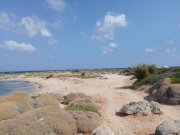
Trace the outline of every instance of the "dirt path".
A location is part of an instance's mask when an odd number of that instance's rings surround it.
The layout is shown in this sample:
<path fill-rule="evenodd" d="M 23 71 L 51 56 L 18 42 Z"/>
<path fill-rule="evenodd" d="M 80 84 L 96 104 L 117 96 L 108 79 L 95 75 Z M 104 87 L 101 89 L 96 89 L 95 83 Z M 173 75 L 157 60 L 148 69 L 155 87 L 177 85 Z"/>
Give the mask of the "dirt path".
<path fill-rule="evenodd" d="M 37 83 L 40 83 L 43 87 L 42 91 L 49 92 L 56 92 L 61 91 L 62 93 L 62 88 L 64 94 L 71 92 L 82 92 L 88 95 L 104 97 L 107 101 L 105 105 L 103 106 L 102 111 L 102 116 L 106 122 L 114 131 L 116 135 L 152 135 L 155 131 L 156 126 L 160 124 L 166 120 L 173 119 L 179 119 L 180 121 L 180 106 L 172 106 L 162 105 L 163 111 L 164 111 L 163 115 L 144 116 L 130 116 L 122 117 L 124 116 L 119 116 L 116 114 L 120 109 L 123 105 L 133 101 L 139 101 L 144 100 L 144 97 L 148 95 L 144 93 L 139 91 L 135 91 L 130 89 L 129 86 L 131 86 L 133 82 L 130 79 L 131 77 L 120 75 L 103 75 L 108 79 L 73 79 L 69 81 L 65 81 L 56 79 L 50 79 L 46 80 L 40 79 L 29 79 L 29 81 Z"/>

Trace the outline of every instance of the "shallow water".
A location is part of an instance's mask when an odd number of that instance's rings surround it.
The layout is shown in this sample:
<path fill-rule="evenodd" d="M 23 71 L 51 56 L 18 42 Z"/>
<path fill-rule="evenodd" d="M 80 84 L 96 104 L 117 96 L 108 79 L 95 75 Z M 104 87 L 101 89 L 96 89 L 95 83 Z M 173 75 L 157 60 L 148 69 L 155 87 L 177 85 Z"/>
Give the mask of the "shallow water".
<path fill-rule="evenodd" d="M 9 94 L 14 91 L 25 91 L 30 93 L 34 91 L 35 91 L 36 88 L 34 84 L 28 82 L 22 81 L 9 80 L 5 81 L 0 81 L 0 96 L 8 95 Z"/>

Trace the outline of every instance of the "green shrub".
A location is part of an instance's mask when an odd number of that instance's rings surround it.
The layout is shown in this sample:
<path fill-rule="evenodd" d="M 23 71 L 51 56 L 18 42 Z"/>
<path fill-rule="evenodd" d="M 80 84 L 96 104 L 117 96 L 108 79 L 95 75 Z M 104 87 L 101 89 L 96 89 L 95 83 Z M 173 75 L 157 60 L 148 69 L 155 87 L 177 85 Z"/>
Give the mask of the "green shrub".
<path fill-rule="evenodd" d="M 171 68 L 160 68 L 157 70 L 157 74 L 161 74 L 171 71 Z"/>
<path fill-rule="evenodd" d="M 180 72 L 178 72 L 174 74 L 173 75 L 171 78 L 171 82 L 175 84 L 177 83 L 178 85 L 180 82 Z"/>
<path fill-rule="evenodd" d="M 124 70 L 124 73 L 126 73 L 126 75 L 133 75 L 135 73 L 135 69 L 137 68 L 132 67 L 128 67 L 128 69 Z"/>
<path fill-rule="evenodd" d="M 153 65 L 148 65 L 148 70 L 149 74 L 153 74 L 157 72 L 157 68 L 156 65 L 152 64 Z"/>
<path fill-rule="evenodd" d="M 135 77 L 139 80 L 140 80 L 144 79 L 148 77 L 148 69 L 147 65 L 143 64 L 142 65 L 138 65 L 135 71 Z"/>
<path fill-rule="evenodd" d="M 175 72 L 180 72 L 180 68 L 176 68 L 172 71 Z"/>
<path fill-rule="evenodd" d="M 66 105 L 65 110 L 78 111 L 82 111 L 86 112 L 91 111 L 89 112 L 94 112 L 100 115 L 100 110 L 99 112 L 100 108 L 99 107 L 93 104 L 81 104 L 77 105 L 67 106 Z"/>

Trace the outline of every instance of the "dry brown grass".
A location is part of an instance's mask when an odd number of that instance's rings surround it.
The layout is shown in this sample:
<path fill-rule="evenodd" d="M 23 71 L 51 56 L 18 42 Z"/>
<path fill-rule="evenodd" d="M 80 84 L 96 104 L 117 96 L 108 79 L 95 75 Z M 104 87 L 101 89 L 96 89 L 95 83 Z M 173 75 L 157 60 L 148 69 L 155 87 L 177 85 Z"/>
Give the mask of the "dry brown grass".
<path fill-rule="evenodd" d="M 37 102 L 38 106 L 44 106 L 48 105 L 59 106 L 59 102 L 63 100 L 63 96 L 60 94 L 48 93 L 50 94 L 41 94 L 41 95 L 36 97 L 35 100 Z"/>
<path fill-rule="evenodd" d="M 64 99 L 62 103 L 67 105 L 71 102 L 76 99 L 87 99 L 87 100 L 92 98 L 82 93 L 69 93 L 68 95 L 64 96 Z"/>
<path fill-rule="evenodd" d="M 96 129 L 99 125 L 100 127 L 102 120 L 101 122 L 101 118 L 98 114 L 91 112 L 75 111 L 69 111 L 69 112 L 73 117 L 76 121 L 77 129 L 78 133 L 89 134 L 91 134 L 95 128 Z"/>
<path fill-rule="evenodd" d="M 14 91 L 11 95 L 4 97 L 3 96 L 0 100 L 0 104 L 8 102 L 12 102 L 16 104 L 19 108 L 20 113 L 21 112 L 24 112 L 32 108 L 33 104 L 33 100 L 31 98 L 27 93 L 23 92 L 17 92 L 19 91 L 15 92 Z"/>
<path fill-rule="evenodd" d="M 54 135 L 54 134 L 59 135 L 75 135 L 77 131 L 76 130 L 76 126 L 75 121 L 70 114 L 64 111 L 57 107 L 48 105 L 44 107 L 33 109 L 15 117 L 11 119 L 5 121 L 1 121 L 0 124 L 0 134 L 5 135 L 5 134 L 14 135 Z"/>
<path fill-rule="evenodd" d="M 4 103 L 1 103 L 0 106 L 0 122 L 2 120 L 6 120 L 11 118 L 15 116 L 20 113 L 19 108 L 20 107 L 16 106 L 18 105 L 13 102 L 8 102 Z"/>

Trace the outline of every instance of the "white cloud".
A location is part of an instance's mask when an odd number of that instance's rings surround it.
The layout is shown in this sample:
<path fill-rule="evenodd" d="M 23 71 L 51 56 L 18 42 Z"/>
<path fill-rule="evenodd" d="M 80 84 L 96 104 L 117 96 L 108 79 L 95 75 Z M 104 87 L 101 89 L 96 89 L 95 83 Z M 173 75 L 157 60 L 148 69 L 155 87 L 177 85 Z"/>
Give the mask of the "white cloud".
<path fill-rule="evenodd" d="M 47 28 L 47 23 L 43 20 L 41 20 L 35 16 L 31 17 L 27 16 L 28 17 L 23 17 L 21 20 L 20 25 L 24 26 L 24 28 L 29 36 L 33 36 L 40 35 L 44 37 L 52 37 L 52 35 L 48 29 Z"/>
<path fill-rule="evenodd" d="M 125 14 L 115 14 L 111 12 L 107 12 L 103 19 L 104 20 L 98 21 L 96 23 L 96 28 L 98 33 L 97 35 L 93 35 L 92 38 L 93 39 L 100 40 L 100 41 L 105 39 L 108 40 L 113 40 L 114 38 L 115 30 L 118 28 L 125 27 L 127 26 L 127 22 Z"/>
<path fill-rule="evenodd" d="M 0 11 L 0 29 L 10 30 L 14 25 L 13 21 L 11 19 L 7 13 L 3 12 Z"/>
<path fill-rule="evenodd" d="M 19 43 L 15 41 L 10 40 L 8 41 L 4 41 L 0 46 L 3 48 L 13 51 L 19 51 L 24 52 L 31 53 L 35 51 L 36 51 L 36 49 L 33 45 L 22 42 L 23 43 Z"/>
<path fill-rule="evenodd" d="M 148 53 L 150 52 L 154 52 L 155 50 L 152 48 L 145 48 L 144 51 Z"/>
<path fill-rule="evenodd" d="M 65 0 L 46 0 L 49 6 L 49 7 L 58 12 L 60 12 L 64 11 L 66 5 L 64 1 Z"/>
<path fill-rule="evenodd" d="M 119 46 L 115 43 L 113 42 L 109 43 L 108 45 L 104 46 L 101 47 L 103 55 L 104 54 L 111 53 L 115 51 L 113 50 Z"/>
<path fill-rule="evenodd" d="M 116 15 L 111 12 L 108 12 L 105 16 L 103 21 L 98 21 L 96 24 L 97 27 L 99 31 L 106 32 L 110 32 L 114 30 L 114 28 L 119 27 L 126 27 L 127 25 L 126 16 L 123 14 L 118 14 Z"/>

